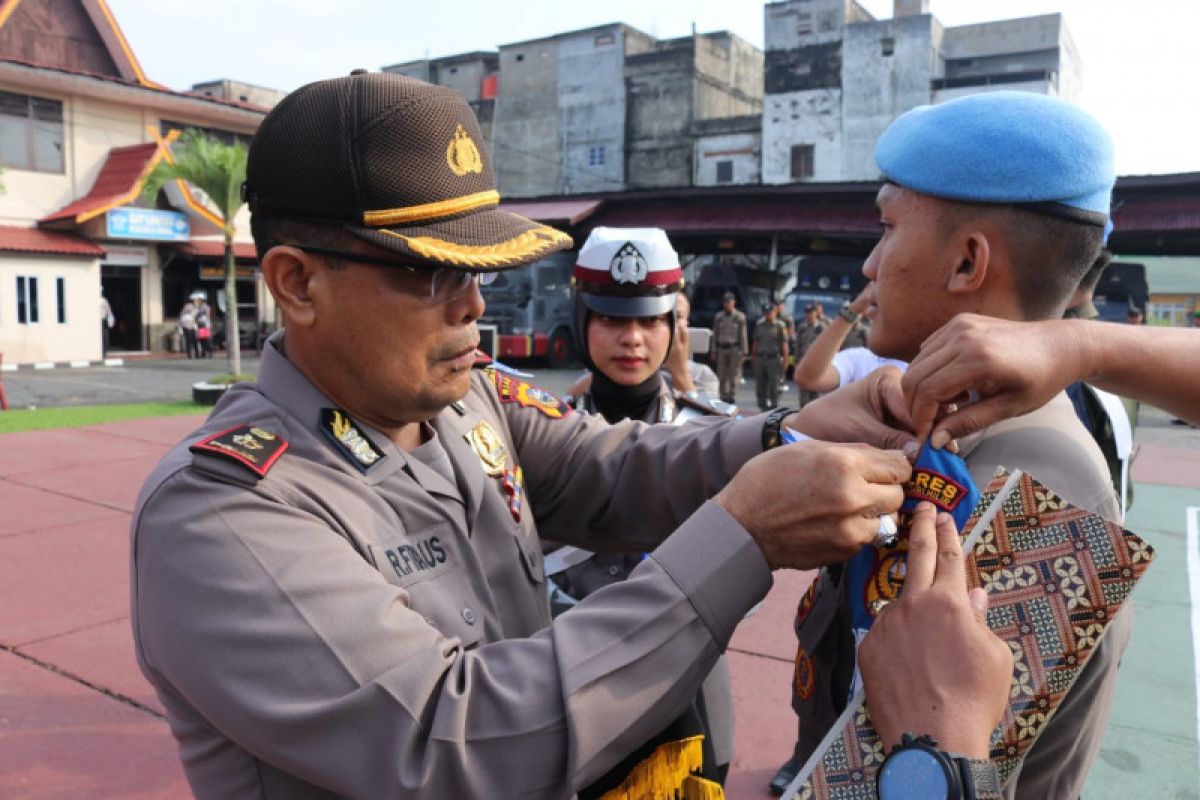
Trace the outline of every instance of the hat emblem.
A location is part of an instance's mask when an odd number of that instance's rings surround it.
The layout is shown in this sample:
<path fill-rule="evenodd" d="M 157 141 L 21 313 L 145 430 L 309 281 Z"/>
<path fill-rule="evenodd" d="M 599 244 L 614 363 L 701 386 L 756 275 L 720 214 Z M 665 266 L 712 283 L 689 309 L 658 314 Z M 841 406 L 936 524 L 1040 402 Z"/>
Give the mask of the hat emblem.
<path fill-rule="evenodd" d="M 632 243 L 626 242 L 615 254 L 610 263 L 610 272 L 617 284 L 639 283 L 645 279 L 648 273 L 648 267 L 644 257 Z"/>
<path fill-rule="evenodd" d="M 446 158 L 450 170 L 457 176 L 461 177 L 471 173 L 482 173 L 482 160 L 479 150 L 461 123 L 458 123 L 447 149 Z"/>

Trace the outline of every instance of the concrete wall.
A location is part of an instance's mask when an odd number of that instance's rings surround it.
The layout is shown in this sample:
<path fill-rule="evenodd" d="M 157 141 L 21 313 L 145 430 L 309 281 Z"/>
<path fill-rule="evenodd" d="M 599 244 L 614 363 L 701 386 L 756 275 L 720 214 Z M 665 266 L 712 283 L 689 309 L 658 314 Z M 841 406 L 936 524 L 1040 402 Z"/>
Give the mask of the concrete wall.
<path fill-rule="evenodd" d="M 99 303 L 100 281 L 99 261 L 95 259 L 8 253 L 0 253 L 0 348 L 6 364 L 25 364 L 47 361 L 95 360 L 101 357 L 101 336 Z M 18 275 L 38 277 L 39 322 L 35 324 L 18 324 L 16 279 Z M 59 276 L 65 279 L 66 307 L 66 324 L 57 322 L 56 280 Z"/>
<path fill-rule="evenodd" d="M 560 193 L 619 190 L 624 188 L 625 91 L 623 70 L 628 28 L 620 24 L 559 35 L 551 38 L 500 47 L 501 90 L 494 110 L 492 147 L 499 191 L 506 197 L 524 197 Z M 603 148 L 604 164 L 590 164 L 593 148 Z M 643 49 L 641 37 L 634 35 L 628 44 L 635 50 Z"/>
<path fill-rule="evenodd" d="M 624 67 L 627 96 L 627 154 L 628 182 L 631 187 L 687 186 L 691 178 L 693 142 L 689 132 L 690 121 L 694 118 L 696 97 L 694 61 L 698 36 L 660 43 L 660 49 L 629 56 Z"/>
<path fill-rule="evenodd" d="M 770 95 L 765 98 L 764 105 L 762 137 L 762 183 L 777 184 L 794 182 L 791 176 L 791 146 L 807 144 L 814 146 L 814 181 L 841 180 L 842 158 L 842 92 L 838 87 Z"/>
<path fill-rule="evenodd" d="M 506 197 L 552 194 L 562 190 L 562 163 L 558 113 L 558 50 L 554 40 L 541 40 L 536 42 L 502 46 L 499 51 L 500 72 L 503 83 L 494 111 L 492 153 L 499 191 Z"/>
<path fill-rule="evenodd" d="M 699 136 L 694 140 L 693 171 L 693 184 L 699 186 L 757 184 L 761 179 L 760 165 L 761 157 L 761 134 L 756 131 Z M 717 164 L 723 161 L 732 161 L 732 181 L 722 182 L 717 181 Z"/>
<path fill-rule="evenodd" d="M 560 192 L 571 193 L 620 190 L 625 187 L 625 142 L 626 96 L 624 80 L 625 48 L 625 26 L 614 25 L 604 29 L 595 29 L 562 36 L 557 43 L 558 62 L 557 81 L 558 116 L 564 164 Z M 591 148 L 603 148 L 604 164 L 590 164 Z"/>
<path fill-rule="evenodd" d="M 694 70 L 696 79 L 694 119 L 702 119 L 732 117 L 761 112 L 762 104 L 764 68 L 763 52 L 738 37 L 726 33 L 701 35 L 694 38 Z"/>
<path fill-rule="evenodd" d="M 841 180 L 867 180 L 879 176 L 873 157 L 875 144 L 881 134 L 899 114 L 931 100 L 931 81 L 936 77 L 934 52 L 938 50 L 940 27 L 931 15 L 920 15 L 848 26 L 844 45 L 843 90 L 843 142 Z M 892 55 L 884 55 L 887 42 L 891 42 Z"/>

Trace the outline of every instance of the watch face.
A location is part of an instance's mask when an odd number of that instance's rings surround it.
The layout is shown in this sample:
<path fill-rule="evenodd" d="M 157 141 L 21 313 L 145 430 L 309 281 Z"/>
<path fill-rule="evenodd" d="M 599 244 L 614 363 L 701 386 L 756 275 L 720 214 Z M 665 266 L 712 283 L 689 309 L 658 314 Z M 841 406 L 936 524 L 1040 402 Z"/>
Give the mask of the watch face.
<path fill-rule="evenodd" d="M 887 759 L 880 770 L 877 780 L 880 800 L 927 800 L 931 798 L 947 798 L 950 790 L 949 779 L 943 764 L 933 753 L 920 749 L 904 749 L 893 752 Z"/>

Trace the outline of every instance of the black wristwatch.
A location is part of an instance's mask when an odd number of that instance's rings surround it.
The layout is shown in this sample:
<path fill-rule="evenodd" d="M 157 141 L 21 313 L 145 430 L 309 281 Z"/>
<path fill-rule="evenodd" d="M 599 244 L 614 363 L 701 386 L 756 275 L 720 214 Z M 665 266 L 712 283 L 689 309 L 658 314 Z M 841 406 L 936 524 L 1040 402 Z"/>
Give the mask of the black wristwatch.
<path fill-rule="evenodd" d="M 773 410 L 765 419 L 762 431 L 762 446 L 764 451 L 774 448 L 783 443 L 781 428 L 783 419 L 789 415 L 795 413 L 795 409 L 780 407 Z"/>
<path fill-rule="evenodd" d="M 938 749 L 937 742 L 928 736 L 904 733 L 901 740 L 884 761 L 876 776 L 877 797 L 881 800 L 942 800 L 999 800 L 1002 796 L 1002 788 L 994 765 L 990 761 L 973 759 L 944 752 Z"/>
<path fill-rule="evenodd" d="M 838 316 L 845 320 L 852 325 L 856 324 L 861 319 L 861 315 L 854 312 L 849 305 L 843 305 L 838 312 Z"/>

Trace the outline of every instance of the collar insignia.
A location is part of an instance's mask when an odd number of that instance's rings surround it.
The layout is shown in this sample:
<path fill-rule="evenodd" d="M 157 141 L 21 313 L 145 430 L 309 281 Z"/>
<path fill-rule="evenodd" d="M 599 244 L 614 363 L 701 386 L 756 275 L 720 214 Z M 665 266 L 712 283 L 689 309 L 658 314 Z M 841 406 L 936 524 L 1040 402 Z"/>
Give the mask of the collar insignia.
<path fill-rule="evenodd" d="M 338 409 L 324 408 L 321 412 L 321 432 L 340 449 L 358 469 L 364 473 L 371 467 L 386 457 L 370 439 L 357 428 L 348 415 Z"/>
<path fill-rule="evenodd" d="M 485 472 L 490 477 L 498 477 L 504 474 L 508 463 L 507 450 L 499 434 L 492 428 L 488 422 L 480 420 L 464 437 L 478 456 Z"/>
<path fill-rule="evenodd" d="M 619 284 L 636 284 L 642 282 L 648 274 L 648 265 L 640 252 L 632 243 L 628 242 L 617 251 L 610 263 L 610 272 L 615 281 Z"/>
<path fill-rule="evenodd" d="M 243 425 L 214 434 L 195 443 L 189 449 L 194 453 L 210 453 L 231 460 L 248 468 L 261 477 L 265 477 L 267 472 L 275 462 L 288 448 L 288 443 L 277 435 L 260 427 Z"/>
<path fill-rule="evenodd" d="M 447 149 L 446 158 L 450 170 L 457 176 L 462 177 L 470 173 L 482 173 L 482 160 L 479 150 L 461 123 L 458 123 Z"/>

